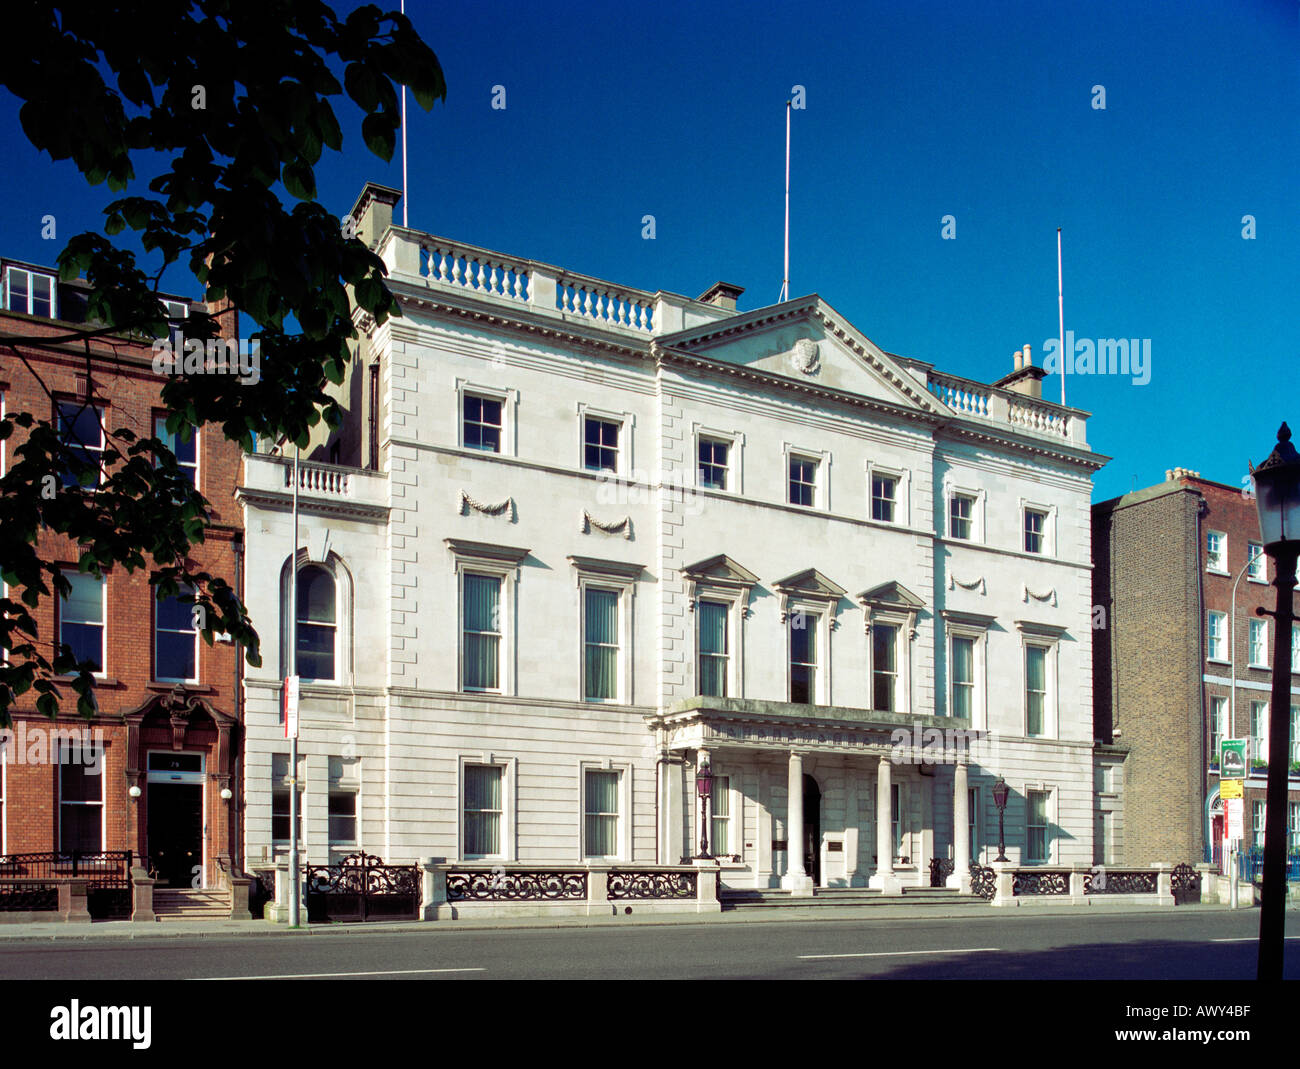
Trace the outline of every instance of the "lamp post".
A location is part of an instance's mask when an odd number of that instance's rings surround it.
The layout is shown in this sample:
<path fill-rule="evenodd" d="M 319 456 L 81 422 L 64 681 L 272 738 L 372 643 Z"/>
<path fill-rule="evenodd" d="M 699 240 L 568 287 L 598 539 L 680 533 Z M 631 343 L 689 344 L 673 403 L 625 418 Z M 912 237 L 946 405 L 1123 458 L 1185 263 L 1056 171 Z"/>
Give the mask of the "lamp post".
<path fill-rule="evenodd" d="M 696 783 L 701 805 L 701 829 L 700 858 L 709 858 L 708 837 L 708 802 L 710 798 L 714 777 L 709 763 L 706 759 L 697 772 Z"/>
<path fill-rule="evenodd" d="M 1227 737 L 1236 738 L 1235 697 L 1236 692 L 1235 631 L 1235 616 L 1238 587 L 1242 579 L 1246 577 L 1256 560 L 1264 555 L 1261 547 L 1253 556 L 1248 554 L 1248 562 L 1239 573 L 1232 587 L 1229 633 L 1230 689 L 1230 711 Z M 1236 856 L 1235 845 L 1228 850 L 1228 855 L 1224 860 L 1224 866 L 1231 875 L 1230 907 L 1234 910 L 1238 905 L 1238 881 L 1236 873 Z M 1210 756 L 1211 762 L 1217 763 L 1221 761 L 1221 755 L 1216 752 Z M 1223 780 L 1221 764 L 1219 765 L 1220 784 Z M 1211 740 L 1213 737 L 1213 724 L 1211 724 Z"/>
<path fill-rule="evenodd" d="M 1300 456 L 1290 441 L 1291 433 L 1285 421 L 1277 433 L 1278 443 L 1269 456 L 1258 468 L 1251 467 L 1264 552 L 1275 561 L 1276 610 L 1256 609 L 1257 614 L 1274 616 L 1275 626 L 1267 782 L 1265 835 L 1257 974 L 1258 980 L 1281 980 L 1283 972 L 1286 829 L 1290 720 L 1291 632 L 1295 617 L 1292 606 L 1300 544 Z"/>
<path fill-rule="evenodd" d="M 992 790 L 994 802 L 999 816 L 999 850 L 998 855 L 994 860 L 998 862 L 1008 862 L 1005 852 L 1005 840 L 1004 815 L 1009 793 L 1008 788 L 1003 777 L 999 776 Z"/>

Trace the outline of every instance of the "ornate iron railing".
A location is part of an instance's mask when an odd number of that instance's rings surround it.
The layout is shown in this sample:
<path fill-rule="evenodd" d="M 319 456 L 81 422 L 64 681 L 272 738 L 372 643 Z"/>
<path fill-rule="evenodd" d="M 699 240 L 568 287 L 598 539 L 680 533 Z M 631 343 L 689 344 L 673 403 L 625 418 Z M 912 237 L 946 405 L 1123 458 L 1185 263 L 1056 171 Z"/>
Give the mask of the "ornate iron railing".
<path fill-rule="evenodd" d="M 43 883 L 37 881 L 9 884 L 0 882 L 0 912 L 54 912 L 58 910 L 58 885 Z"/>
<path fill-rule="evenodd" d="M 0 855 L 0 879 L 30 878 L 37 881 L 71 877 L 85 878 L 89 888 L 129 890 L 131 886 L 130 872 L 134 855 L 129 851 L 89 852 L 72 851 L 67 853 L 59 852 L 46 852 Z"/>
<path fill-rule="evenodd" d="M 949 858 L 932 858 L 929 866 L 930 872 L 930 888 L 941 888 L 946 886 L 947 877 L 953 873 L 955 866 L 954 860 Z"/>
<path fill-rule="evenodd" d="M 1108 868 L 1089 873 L 1084 877 L 1084 894 L 1137 894 L 1156 893 L 1158 889 L 1158 874 L 1153 871 L 1113 870 Z"/>
<path fill-rule="evenodd" d="M 586 900 L 588 891 L 587 871 L 544 871 L 507 873 L 502 867 L 493 870 L 459 869 L 448 871 L 446 877 L 447 901 L 474 900 Z"/>
<path fill-rule="evenodd" d="M 319 866 L 309 865 L 306 870 L 308 921 L 315 922 L 334 920 L 415 919 L 418 915 L 421 896 L 421 870 L 417 865 L 386 865 L 379 857 L 362 852 L 348 856 L 336 865 Z"/>
<path fill-rule="evenodd" d="M 1070 873 L 1058 871 L 1046 872 L 1016 872 L 1013 876 L 1012 892 L 1014 896 L 1057 895 L 1069 895 Z"/>
<path fill-rule="evenodd" d="M 971 886 L 972 894 L 990 901 L 995 897 L 996 889 L 996 875 L 994 870 L 990 867 L 971 864 Z"/>
<path fill-rule="evenodd" d="M 1174 868 L 1171 878 L 1171 887 L 1175 905 L 1198 903 L 1201 901 L 1201 886 L 1200 877 L 1193 866 L 1188 863 L 1181 863 Z"/>
<path fill-rule="evenodd" d="M 697 874 L 693 872 L 623 872 L 611 869 L 608 876 L 608 896 L 609 900 L 622 899 L 693 899 L 697 893 Z"/>

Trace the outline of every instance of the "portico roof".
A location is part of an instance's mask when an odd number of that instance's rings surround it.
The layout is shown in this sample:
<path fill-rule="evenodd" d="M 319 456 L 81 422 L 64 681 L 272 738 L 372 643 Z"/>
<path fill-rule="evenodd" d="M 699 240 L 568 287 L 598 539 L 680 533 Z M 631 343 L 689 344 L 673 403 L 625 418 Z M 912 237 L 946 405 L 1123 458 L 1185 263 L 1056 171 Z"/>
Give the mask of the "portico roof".
<path fill-rule="evenodd" d="M 669 750 L 728 747 L 786 751 L 792 748 L 833 752 L 883 753 L 893 748 L 892 737 L 899 728 L 913 732 L 918 722 L 921 727 L 970 731 L 970 720 L 916 713 L 899 713 L 840 706 L 812 705 L 751 699 L 696 696 L 674 703 L 659 713 L 646 716 L 647 725 L 665 730 Z"/>

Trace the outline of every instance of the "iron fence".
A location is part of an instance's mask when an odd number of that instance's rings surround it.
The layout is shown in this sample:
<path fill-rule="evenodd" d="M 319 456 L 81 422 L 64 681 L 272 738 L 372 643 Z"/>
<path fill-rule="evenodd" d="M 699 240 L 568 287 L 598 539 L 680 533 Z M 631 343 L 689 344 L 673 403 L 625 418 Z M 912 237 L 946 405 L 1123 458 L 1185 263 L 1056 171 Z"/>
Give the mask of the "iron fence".
<path fill-rule="evenodd" d="M 92 852 L 72 851 L 68 852 L 43 852 L 0 855 L 0 912 L 31 911 L 54 911 L 58 909 L 58 882 L 68 878 L 85 879 L 87 884 L 87 908 L 93 918 L 130 915 L 132 887 L 131 872 L 134 855 L 132 851 L 108 851 Z"/>
<path fill-rule="evenodd" d="M 308 920 L 312 923 L 329 921 L 418 919 L 421 898 L 421 871 L 418 865 L 387 865 L 377 856 L 360 853 L 347 856 L 340 864 L 323 866 L 308 865 L 306 871 Z"/>
<path fill-rule="evenodd" d="M 1241 880 L 1251 882 L 1262 882 L 1264 852 L 1262 848 L 1256 847 L 1238 852 L 1238 875 Z M 1287 854 L 1286 877 L 1288 881 L 1300 881 L 1300 851 Z"/>

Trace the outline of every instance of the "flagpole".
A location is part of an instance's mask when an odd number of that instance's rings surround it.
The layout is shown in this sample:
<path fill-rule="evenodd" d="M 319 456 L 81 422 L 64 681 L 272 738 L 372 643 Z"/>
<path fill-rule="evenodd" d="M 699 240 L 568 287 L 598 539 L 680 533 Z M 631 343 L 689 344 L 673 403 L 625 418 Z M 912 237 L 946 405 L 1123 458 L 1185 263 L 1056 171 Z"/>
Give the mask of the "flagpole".
<path fill-rule="evenodd" d="M 300 886 L 299 882 L 300 848 L 298 832 L 298 742 L 296 725 L 292 725 L 290 744 L 290 882 L 289 923 L 291 927 L 298 927 L 300 922 Z M 296 596 L 297 554 L 299 539 L 298 489 L 299 483 L 299 447 L 295 445 L 292 507 L 294 543 L 291 561 L 289 607 L 289 677 L 297 676 L 296 649 Z M 290 728 L 288 707 L 284 710 L 286 721 L 286 728 Z M 287 678 L 284 685 L 288 689 L 289 683 Z"/>
<path fill-rule="evenodd" d="M 784 266 L 782 287 L 778 303 L 786 301 L 789 295 L 789 186 L 790 164 L 790 129 L 791 101 L 787 99 L 786 116 L 786 145 L 785 168 L 785 213 L 784 236 Z"/>
<path fill-rule="evenodd" d="M 403 83 L 401 90 L 401 102 L 400 117 L 402 136 L 402 189 L 403 227 L 408 229 L 408 209 L 407 150 L 406 86 L 406 85 Z M 401 0 L 401 13 L 405 15 L 405 1 Z"/>
<path fill-rule="evenodd" d="M 1065 357 L 1064 334 L 1063 305 L 1062 263 L 1061 246 L 1061 228 L 1057 228 L 1058 241 L 1058 312 L 1059 340 L 1058 359 L 1060 363 L 1061 381 L 1061 405 L 1065 407 Z"/>

